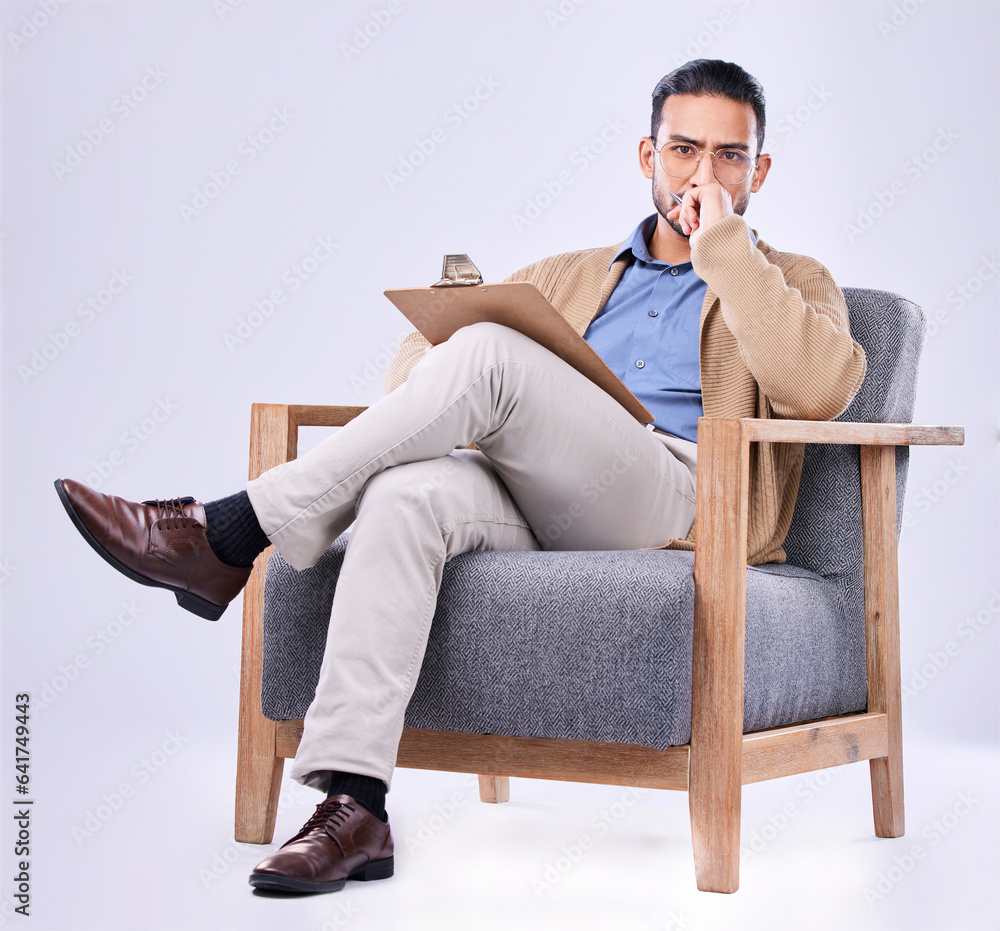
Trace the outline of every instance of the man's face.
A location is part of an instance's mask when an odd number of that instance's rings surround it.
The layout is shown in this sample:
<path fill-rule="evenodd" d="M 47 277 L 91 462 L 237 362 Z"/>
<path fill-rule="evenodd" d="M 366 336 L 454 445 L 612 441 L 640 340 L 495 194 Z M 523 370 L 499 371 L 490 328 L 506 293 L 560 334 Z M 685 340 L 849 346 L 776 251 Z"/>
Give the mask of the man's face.
<path fill-rule="evenodd" d="M 684 179 L 666 176 L 659 158 L 646 138 L 640 145 L 640 164 L 646 177 L 652 179 L 653 202 L 658 212 L 678 235 L 687 238 L 677 222 L 665 218 L 676 205 L 668 190 L 682 196 L 686 191 L 697 186 L 720 183 L 713 171 L 711 153 L 727 147 L 741 149 L 752 159 L 757 155 L 756 120 L 750 105 L 715 96 L 685 95 L 671 95 L 664 101 L 655 148 L 674 142 L 687 143 L 700 149 L 703 154 L 694 173 Z M 742 184 L 721 184 L 731 198 L 734 214 L 743 215 L 749 203 L 750 195 L 760 188 L 769 168 L 770 156 L 762 155 L 757 166 Z"/>

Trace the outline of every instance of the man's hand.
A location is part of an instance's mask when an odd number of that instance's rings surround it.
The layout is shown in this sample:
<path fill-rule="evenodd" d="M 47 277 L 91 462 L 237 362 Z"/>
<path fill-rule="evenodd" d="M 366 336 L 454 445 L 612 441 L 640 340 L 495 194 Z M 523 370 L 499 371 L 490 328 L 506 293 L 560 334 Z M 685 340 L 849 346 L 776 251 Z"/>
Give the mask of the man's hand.
<path fill-rule="evenodd" d="M 683 195 L 683 204 L 677 205 L 667 214 L 667 218 L 678 221 L 685 235 L 690 237 L 692 248 L 701 232 L 725 217 L 733 214 L 732 201 L 730 195 L 722 185 L 716 182 L 690 189 Z"/>

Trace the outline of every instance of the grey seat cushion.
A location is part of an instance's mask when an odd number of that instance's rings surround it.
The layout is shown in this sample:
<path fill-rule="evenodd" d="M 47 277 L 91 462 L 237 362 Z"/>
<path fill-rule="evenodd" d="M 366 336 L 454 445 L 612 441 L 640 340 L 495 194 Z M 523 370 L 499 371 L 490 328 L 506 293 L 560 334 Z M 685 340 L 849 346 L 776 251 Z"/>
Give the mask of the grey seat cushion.
<path fill-rule="evenodd" d="M 585 552 L 475 552 L 460 555 L 447 564 L 424 663 L 405 719 L 408 726 L 482 733 L 627 742 L 658 748 L 689 742 L 693 605 L 693 553 L 674 551 L 589 551 Z M 745 707 L 745 731 L 865 708 L 864 681 L 850 672 L 864 663 L 863 641 L 851 637 L 836 585 L 807 570 L 789 566 L 767 566 L 748 572 Z M 315 691 L 336 580 L 350 535 L 344 534 L 310 571 L 297 572 L 275 554 L 269 563 L 266 590 L 263 706 L 265 715 L 278 720 L 302 718 Z"/>
<path fill-rule="evenodd" d="M 669 550 L 609 552 L 472 552 L 447 563 L 426 657 L 405 719 L 409 726 L 483 733 L 620 741 L 660 748 L 689 741 L 693 610 L 693 555 Z M 866 704 L 860 483 L 857 447 L 809 445 L 806 452 L 794 518 L 785 544 L 789 563 L 748 570 L 744 726 L 746 732 L 824 716 L 864 710 Z M 302 718 L 314 694 L 337 576 L 348 539 L 346 534 L 309 571 L 297 573 L 275 554 L 269 564 L 265 596 L 262 704 L 266 716 L 280 720 Z M 845 289 L 853 335 L 867 352 L 866 379 L 841 420 L 903 422 L 911 419 L 923 325 L 921 309 L 898 295 L 863 289 Z M 900 515 L 907 460 L 905 447 L 896 455 Z"/>

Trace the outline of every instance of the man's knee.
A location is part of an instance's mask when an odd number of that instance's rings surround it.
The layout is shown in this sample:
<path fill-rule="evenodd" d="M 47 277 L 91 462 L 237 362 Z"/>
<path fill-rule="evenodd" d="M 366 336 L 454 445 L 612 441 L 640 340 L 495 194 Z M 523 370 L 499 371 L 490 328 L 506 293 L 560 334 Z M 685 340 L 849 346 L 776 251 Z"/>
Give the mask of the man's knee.
<path fill-rule="evenodd" d="M 467 352 L 475 347 L 492 349 L 491 354 L 501 357 L 512 354 L 510 347 L 526 342 L 534 344 L 530 339 L 511 327 L 496 323 L 485 321 L 464 326 L 454 332 L 444 345 Z"/>
<path fill-rule="evenodd" d="M 433 510 L 434 503 L 449 481 L 453 479 L 458 466 L 453 457 L 446 456 L 438 458 L 396 465 L 377 473 L 368 480 L 357 503 L 358 514 L 363 507 L 376 508 L 382 513 L 391 513 L 406 517 L 421 511 Z"/>

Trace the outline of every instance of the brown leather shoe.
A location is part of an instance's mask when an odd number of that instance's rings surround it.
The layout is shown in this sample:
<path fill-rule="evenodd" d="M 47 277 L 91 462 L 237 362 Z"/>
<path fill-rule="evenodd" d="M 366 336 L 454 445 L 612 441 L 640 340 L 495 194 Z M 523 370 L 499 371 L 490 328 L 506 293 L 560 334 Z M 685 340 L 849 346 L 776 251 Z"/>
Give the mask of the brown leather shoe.
<path fill-rule="evenodd" d="M 55 481 L 56 490 L 73 523 L 91 546 L 109 563 L 129 578 L 144 585 L 166 588 L 175 593 L 178 605 L 203 618 L 216 621 L 247 582 L 252 568 L 234 567 L 220 561 L 208 544 L 204 506 L 192 498 L 136 503 L 96 492 L 87 485 L 68 479 Z"/>
<path fill-rule="evenodd" d="M 348 879 L 367 881 L 391 877 L 394 871 L 393 844 L 388 823 L 380 820 L 347 794 L 333 795 L 317 806 L 316 810 L 300 831 L 276 852 L 259 863 L 249 877 L 249 883 L 257 888 L 290 892 L 332 892 L 342 889 Z"/>

